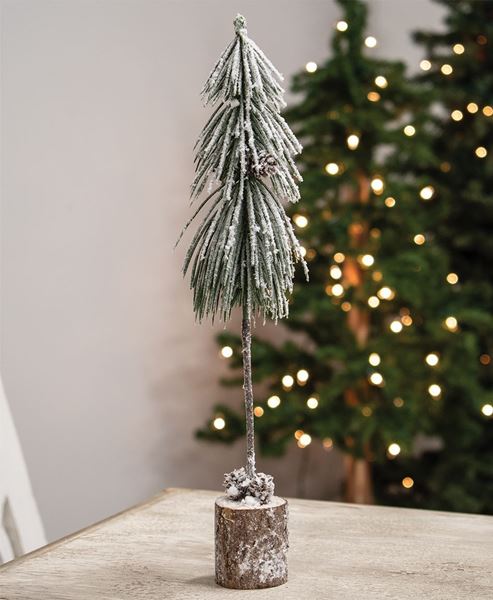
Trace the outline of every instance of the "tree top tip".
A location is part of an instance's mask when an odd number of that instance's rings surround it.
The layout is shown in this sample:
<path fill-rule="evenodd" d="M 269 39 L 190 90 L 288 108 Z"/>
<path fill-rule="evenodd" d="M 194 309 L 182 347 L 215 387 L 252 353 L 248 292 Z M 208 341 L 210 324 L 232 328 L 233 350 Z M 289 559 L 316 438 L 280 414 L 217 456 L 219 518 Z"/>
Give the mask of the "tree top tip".
<path fill-rule="evenodd" d="M 244 16 L 238 13 L 234 20 L 234 24 L 235 30 L 237 34 L 241 33 L 242 31 L 246 32 L 246 20 Z"/>

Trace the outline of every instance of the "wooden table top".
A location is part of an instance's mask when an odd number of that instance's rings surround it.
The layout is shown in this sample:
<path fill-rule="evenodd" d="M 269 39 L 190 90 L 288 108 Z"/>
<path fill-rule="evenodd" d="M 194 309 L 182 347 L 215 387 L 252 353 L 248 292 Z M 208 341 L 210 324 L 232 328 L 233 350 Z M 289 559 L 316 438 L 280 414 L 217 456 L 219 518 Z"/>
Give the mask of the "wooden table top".
<path fill-rule="evenodd" d="M 169 489 L 145 503 L 0 567 L 0 600 L 141 600 L 241 598 L 250 597 L 289 600 L 386 600 L 493 600 L 493 517 L 290 499 L 289 583 L 278 588 L 242 592 L 220 588 L 214 583 L 213 522 L 214 492 Z"/>

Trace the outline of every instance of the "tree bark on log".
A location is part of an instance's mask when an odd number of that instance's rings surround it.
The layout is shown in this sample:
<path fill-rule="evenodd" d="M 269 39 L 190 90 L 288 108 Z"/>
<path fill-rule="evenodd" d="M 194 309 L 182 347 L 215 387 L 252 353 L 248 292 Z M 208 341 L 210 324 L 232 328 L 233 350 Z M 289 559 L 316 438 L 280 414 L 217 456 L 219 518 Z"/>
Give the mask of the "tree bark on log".
<path fill-rule="evenodd" d="M 216 582 L 223 587 L 235 589 L 258 589 L 278 586 L 286 583 L 288 572 L 287 566 L 288 532 L 287 524 L 288 516 L 287 500 L 274 496 L 269 504 L 251 507 L 234 502 L 225 497 L 219 497 L 215 504 L 215 552 Z"/>

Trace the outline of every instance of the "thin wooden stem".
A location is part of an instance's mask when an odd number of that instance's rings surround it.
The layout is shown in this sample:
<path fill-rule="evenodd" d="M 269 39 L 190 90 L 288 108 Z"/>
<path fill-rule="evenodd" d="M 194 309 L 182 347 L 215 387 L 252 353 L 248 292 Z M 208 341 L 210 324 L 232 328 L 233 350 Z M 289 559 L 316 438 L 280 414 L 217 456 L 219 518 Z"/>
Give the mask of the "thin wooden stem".
<path fill-rule="evenodd" d="M 254 428 L 253 397 L 252 372 L 251 363 L 251 318 L 250 303 L 248 300 L 243 312 L 242 331 L 242 350 L 243 362 L 244 382 L 243 386 L 245 407 L 246 423 L 246 442 L 247 458 L 246 469 L 249 477 L 254 477 L 256 472 L 255 461 Z"/>

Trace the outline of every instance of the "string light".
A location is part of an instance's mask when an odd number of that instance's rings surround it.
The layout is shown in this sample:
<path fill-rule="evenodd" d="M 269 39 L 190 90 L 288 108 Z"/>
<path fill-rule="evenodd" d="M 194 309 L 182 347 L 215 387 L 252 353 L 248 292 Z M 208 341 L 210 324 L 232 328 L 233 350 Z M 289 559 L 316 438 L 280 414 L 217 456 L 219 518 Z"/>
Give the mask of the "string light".
<path fill-rule="evenodd" d="M 368 305 L 372 308 L 375 308 L 379 306 L 380 302 L 379 298 L 376 296 L 370 296 L 367 301 Z"/>
<path fill-rule="evenodd" d="M 294 432 L 294 436 L 296 440 L 299 440 L 302 435 L 303 435 L 304 431 L 299 429 Z"/>
<path fill-rule="evenodd" d="M 452 273 L 448 273 L 446 277 L 446 280 L 449 284 L 454 285 L 458 283 L 459 279 L 458 275 L 456 273 L 450 272 Z"/>
<path fill-rule="evenodd" d="M 395 407 L 400 408 L 403 406 L 404 406 L 404 401 L 402 398 L 398 397 L 397 397 L 393 399 L 393 403 Z"/>
<path fill-rule="evenodd" d="M 420 194 L 421 199 L 426 200 L 430 200 L 433 196 L 435 191 L 432 185 L 427 185 L 420 190 Z"/>
<path fill-rule="evenodd" d="M 482 354 L 479 359 L 481 364 L 485 366 L 490 364 L 491 360 L 491 359 L 490 355 L 486 354 Z"/>
<path fill-rule="evenodd" d="M 281 399 L 276 395 L 275 395 L 268 398 L 267 403 L 268 406 L 273 409 L 278 407 L 280 405 L 281 401 Z"/>
<path fill-rule="evenodd" d="M 303 215 L 302 215 L 297 214 L 293 216 L 293 220 L 297 226 L 301 228 L 305 228 L 308 224 L 308 219 Z"/>
<path fill-rule="evenodd" d="M 371 180 L 370 185 L 374 193 L 378 195 L 382 193 L 384 188 L 384 183 L 383 181 L 379 176 L 375 177 Z"/>
<path fill-rule="evenodd" d="M 344 293 L 344 289 L 342 285 L 340 284 L 334 284 L 336 285 L 332 286 L 331 292 L 333 296 L 338 297 L 342 296 Z"/>
<path fill-rule="evenodd" d="M 453 73 L 453 67 L 449 64 L 443 64 L 440 69 L 442 73 L 443 74 L 447 76 Z"/>
<path fill-rule="evenodd" d="M 299 384 L 304 384 L 308 381 L 309 377 L 309 372 L 305 369 L 301 369 L 297 372 L 296 377 Z"/>
<path fill-rule="evenodd" d="M 358 258 L 359 262 L 364 266 L 367 267 L 371 267 L 374 263 L 375 260 L 373 256 L 369 254 L 366 254 L 359 257 Z"/>
<path fill-rule="evenodd" d="M 483 35 L 478 35 L 476 39 L 476 40 L 479 45 L 483 45 L 487 44 L 487 37 Z"/>
<path fill-rule="evenodd" d="M 336 263 L 341 263 L 345 260 L 345 256 L 343 253 L 339 252 L 338 252 L 336 253 L 335 253 L 333 258 Z"/>
<path fill-rule="evenodd" d="M 402 331 L 403 327 L 403 325 L 401 321 L 395 320 L 390 323 L 390 330 L 394 333 L 399 333 Z"/>
<path fill-rule="evenodd" d="M 225 428 L 226 423 L 223 417 L 216 417 L 213 422 L 213 427 L 217 430 L 221 430 Z"/>
<path fill-rule="evenodd" d="M 325 166 L 325 168 L 326 172 L 330 175 L 335 175 L 339 173 L 340 169 L 339 165 L 337 163 L 331 162 Z"/>
<path fill-rule="evenodd" d="M 370 383 L 377 386 L 382 386 L 384 382 L 384 380 L 382 374 L 378 372 L 374 372 L 370 375 L 369 379 Z"/>
<path fill-rule="evenodd" d="M 388 86 L 388 82 L 386 78 L 384 76 L 380 75 L 376 77 L 374 81 L 375 83 L 378 87 L 383 89 L 387 87 Z"/>
<path fill-rule="evenodd" d="M 381 359 L 378 353 L 371 353 L 369 356 L 368 360 L 369 364 L 373 366 L 377 366 L 380 364 L 381 360 Z"/>
<path fill-rule="evenodd" d="M 420 67 L 423 71 L 427 71 L 430 70 L 432 65 L 430 61 L 425 59 L 423 59 L 420 63 Z"/>
<path fill-rule="evenodd" d="M 348 312 L 350 311 L 352 306 L 350 302 L 349 302 L 346 301 L 341 304 L 341 308 L 344 312 Z"/>
<path fill-rule="evenodd" d="M 481 411 L 484 416 L 489 417 L 493 416 L 493 405 L 492 405 L 488 403 L 482 406 Z"/>
<path fill-rule="evenodd" d="M 470 112 L 471 114 L 475 114 L 479 109 L 478 105 L 474 102 L 469 102 L 471 103 L 468 103 L 467 107 L 466 107 L 469 113 Z"/>
<path fill-rule="evenodd" d="M 316 62 L 310 61 L 306 63 L 305 68 L 308 73 L 313 73 L 317 71 L 318 66 Z"/>
<path fill-rule="evenodd" d="M 388 446 L 387 451 L 390 456 L 395 457 L 399 455 L 401 451 L 401 448 L 399 444 L 394 442 L 395 443 L 392 443 Z"/>
<path fill-rule="evenodd" d="M 416 234 L 413 239 L 414 243 L 418 245 L 422 245 L 425 243 L 426 239 L 424 235 L 422 234 Z"/>
<path fill-rule="evenodd" d="M 230 358 L 233 354 L 233 349 L 229 346 L 224 346 L 223 348 L 222 346 L 221 353 L 222 357 L 226 358 Z"/>
<path fill-rule="evenodd" d="M 303 246 L 300 246 L 300 250 L 299 250 L 301 255 L 303 258 L 305 257 L 307 253 L 307 249 Z"/>
<path fill-rule="evenodd" d="M 371 416 L 373 412 L 370 406 L 365 406 L 361 408 L 361 412 L 365 417 L 369 417 Z"/>
<path fill-rule="evenodd" d="M 430 395 L 434 398 L 439 398 L 442 392 L 441 387 L 437 384 L 432 384 L 428 387 L 428 391 Z"/>
<path fill-rule="evenodd" d="M 348 30 L 348 24 L 346 21 L 340 20 L 342 21 L 338 21 L 336 25 L 336 29 L 341 32 L 344 32 Z"/>
<path fill-rule="evenodd" d="M 253 411 L 255 416 L 259 418 L 263 416 L 264 412 L 264 409 L 260 406 L 256 406 Z"/>
<path fill-rule="evenodd" d="M 464 46 L 460 43 L 455 43 L 452 49 L 455 54 L 459 55 L 463 54 L 465 50 Z"/>
<path fill-rule="evenodd" d="M 282 384 L 284 388 L 289 389 L 294 385 L 294 379 L 291 375 L 287 374 L 282 377 Z"/>
<path fill-rule="evenodd" d="M 390 300 L 394 298 L 395 297 L 395 293 L 392 289 L 387 286 L 385 286 L 379 289 L 377 293 L 378 297 L 384 300 Z"/>
<path fill-rule="evenodd" d="M 333 440 L 330 438 L 324 438 L 322 442 L 322 444 L 325 450 L 331 450 L 333 447 Z"/>
<path fill-rule="evenodd" d="M 452 119 L 457 122 L 463 119 L 463 114 L 461 110 L 456 109 L 452 111 L 451 116 Z"/>
<path fill-rule="evenodd" d="M 452 316 L 450 316 L 445 319 L 444 324 L 446 328 L 453 332 L 457 331 L 458 327 L 458 322 L 456 318 Z"/>
<path fill-rule="evenodd" d="M 383 274 L 379 271 L 374 271 L 372 274 L 372 279 L 376 282 L 378 282 L 382 280 L 383 278 Z"/>
<path fill-rule="evenodd" d="M 372 48 L 376 47 L 377 43 L 377 39 L 373 36 L 367 36 L 364 42 L 366 47 L 371 48 Z"/>
<path fill-rule="evenodd" d="M 487 151 L 485 147 L 481 146 L 480 146 L 475 149 L 475 153 L 478 158 L 485 158 L 487 155 Z"/>
<path fill-rule="evenodd" d="M 430 353 L 425 357 L 425 362 L 430 366 L 434 366 L 438 365 L 439 361 L 439 357 L 438 354 L 434 353 Z"/>
<path fill-rule="evenodd" d="M 404 488 L 409 489 L 413 487 L 414 485 L 414 481 L 411 477 L 407 476 L 403 478 L 401 483 Z"/>
<path fill-rule="evenodd" d="M 406 136 L 411 137 L 415 135 L 416 131 L 415 127 L 411 125 L 408 125 L 404 127 L 403 131 Z"/>
<path fill-rule="evenodd" d="M 303 433 L 299 438 L 297 444 L 300 448 L 304 448 L 311 444 L 312 440 L 311 436 L 307 433 Z"/>
<path fill-rule="evenodd" d="M 396 202 L 396 200 L 392 197 L 387 197 L 384 202 L 386 206 L 390 208 L 395 206 Z"/>
<path fill-rule="evenodd" d="M 331 266 L 329 271 L 330 275 L 332 278 L 337 280 L 341 278 L 342 276 L 342 271 L 338 266 L 334 265 L 332 266 Z"/>
<path fill-rule="evenodd" d="M 375 91 L 369 91 L 367 95 L 367 99 L 372 102 L 376 102 L 380 100 L 381 97 L 379 93 Z"/>
<path fill-rule="evenodd" d="M 317 408 L 319 403 L 317 398 L 313 397 L 309 397 L 306 403 L 309 409 L 313 410 Z"/>
<path fill-rule="evenodd" d="M 493 107 L 489 105 L 485 105 L 482 110 L 483 114 L 487 117 L 489 117 L 493 116 Z"/>
<path fill-rule="evenodd" d="M 358 135 L 354 134 L 352 134 L 347 137 L 347 145 L 350 150 L 354 150 L 358 147 L 360 139 Z"/>
<path fill-rule="evenodd" d="M 413 321 L 412 317 L 409 315 L 405 315 L 401 317 L 401 321 L 403 325 L 407 327 L 408 326 L 412 325 Z"/>

